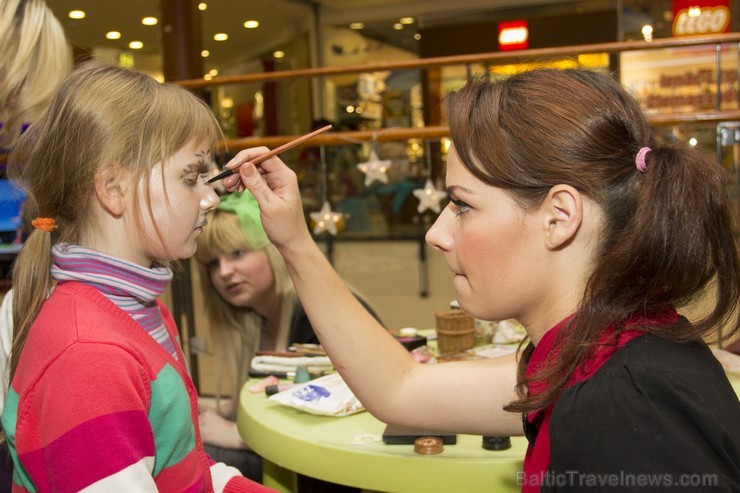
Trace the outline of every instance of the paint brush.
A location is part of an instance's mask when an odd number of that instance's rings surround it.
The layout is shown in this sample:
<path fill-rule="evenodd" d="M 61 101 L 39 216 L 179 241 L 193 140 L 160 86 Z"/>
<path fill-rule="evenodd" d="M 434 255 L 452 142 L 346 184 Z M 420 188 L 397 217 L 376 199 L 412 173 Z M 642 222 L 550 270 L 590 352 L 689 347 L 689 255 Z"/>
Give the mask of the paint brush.
<path fill-rule="evenodd" d="M 329 124 L 312 132 L 299 137 L 261 155 L 249 161 L 255 165 L 296 146 L 317 135 L 327 131 L 333 127 Z M 216 176 L 208 180 L 208 184 L 222 179 L 232 174 L 238 170 L 238 168 L 232 169 L 227 169 Z"/>

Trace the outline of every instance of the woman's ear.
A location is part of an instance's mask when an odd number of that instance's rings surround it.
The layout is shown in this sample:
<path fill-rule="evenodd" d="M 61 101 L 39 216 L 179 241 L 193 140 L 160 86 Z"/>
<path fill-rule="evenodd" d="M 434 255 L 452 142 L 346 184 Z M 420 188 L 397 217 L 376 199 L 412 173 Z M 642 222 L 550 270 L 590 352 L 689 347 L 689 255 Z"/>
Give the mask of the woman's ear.
<path fill-rule="evenodd" d="M 127 188 L 125 178 L 119 173 L 117 173 L 110 169 L 101 169 L 96 173 L 94 182 L 96 195 L 103 208 L 108 212 L 115 217 L 120 217 L 123 213 L 126 207 L 126 194 Z"/>
<path fill-rule="evenodd" d="M 546 247 L 553 250 L 566 245 L 573 240 L 583 221 L 583 204 L 580 192 L 570 185 L 559 184 L 550 189 L 543 205 L 546 230 Z"/>

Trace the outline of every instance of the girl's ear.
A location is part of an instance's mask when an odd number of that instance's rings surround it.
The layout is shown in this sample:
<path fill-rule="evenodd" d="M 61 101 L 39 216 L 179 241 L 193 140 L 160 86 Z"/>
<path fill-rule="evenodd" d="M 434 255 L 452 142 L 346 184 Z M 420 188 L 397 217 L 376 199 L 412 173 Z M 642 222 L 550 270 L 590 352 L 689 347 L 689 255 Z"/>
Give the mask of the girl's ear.
<path fill-rule="evenodd" d="M 105 210 L 115 217 L 121 217 L 126 207 L 126 199 L 127 183 L 124 176 L 109 169 L 100 169 L 95 176 L 95 190 L 97 198 Z"/>
<path fill-rule="evenodd" d="M 566 245 L 573 240 L 583 221 L 583 204 L 580 192 L 570 185 L 559 184 L 550 189 L 543 205 L 546 230 L 546 244 L 547 248 L 554 250 Z"/>

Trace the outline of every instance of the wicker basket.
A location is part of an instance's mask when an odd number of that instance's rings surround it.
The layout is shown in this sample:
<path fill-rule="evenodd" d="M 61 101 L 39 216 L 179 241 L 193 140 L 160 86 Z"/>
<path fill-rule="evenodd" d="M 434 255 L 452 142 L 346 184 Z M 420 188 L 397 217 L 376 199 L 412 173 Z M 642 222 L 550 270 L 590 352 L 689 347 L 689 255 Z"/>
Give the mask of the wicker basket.
<path fill-rule="evenodd" d="M 474 347 L 475 325 L 475 319 L 461 309 L 452 309 L 440 311 L 435 314 L 436 322 L 437 341 L 438 349 L 440 354 L 448 354 L 463 351 Z"/>

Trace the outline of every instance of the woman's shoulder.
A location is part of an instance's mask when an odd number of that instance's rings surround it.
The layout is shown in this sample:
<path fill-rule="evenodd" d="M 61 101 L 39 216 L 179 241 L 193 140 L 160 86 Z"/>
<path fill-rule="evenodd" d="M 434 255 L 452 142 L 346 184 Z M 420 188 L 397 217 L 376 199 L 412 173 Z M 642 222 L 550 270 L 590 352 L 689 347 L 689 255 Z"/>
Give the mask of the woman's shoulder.
<path fill-rule="evenodd" d="M 679 403 L 704 402 L 710 407 L 723 405 L 740 412 L 740 404 L 724 370 L 707 345 L 701 342 L 678 343 L 647 333 L 630 341 L 616 352 L 591 378 L 575 385 L 565 391 L 561 400 L 585 401 L 618 400 L 623 396 L 656 401 L 652 405 L 674 405 Z"/>
<path fill-rule="evenodd" d="M 620 349 L 594 376 L 567 389 L 555 405 L 551 416 L 550 431 L 553 468 L 573 468 L 606 473 L 641 471 L 654 474 L 714 473 L 721 484 L 729 484 L 731 488 L 718 491 L 731 491 L 736 485 L 731 478 L 740 477 L 740 444 L 736 441 L 740 433 L 740 403 L 722 368 L 705 345 L 700 343 L 675 343 L 649 334 L 634 339 Z"/>

